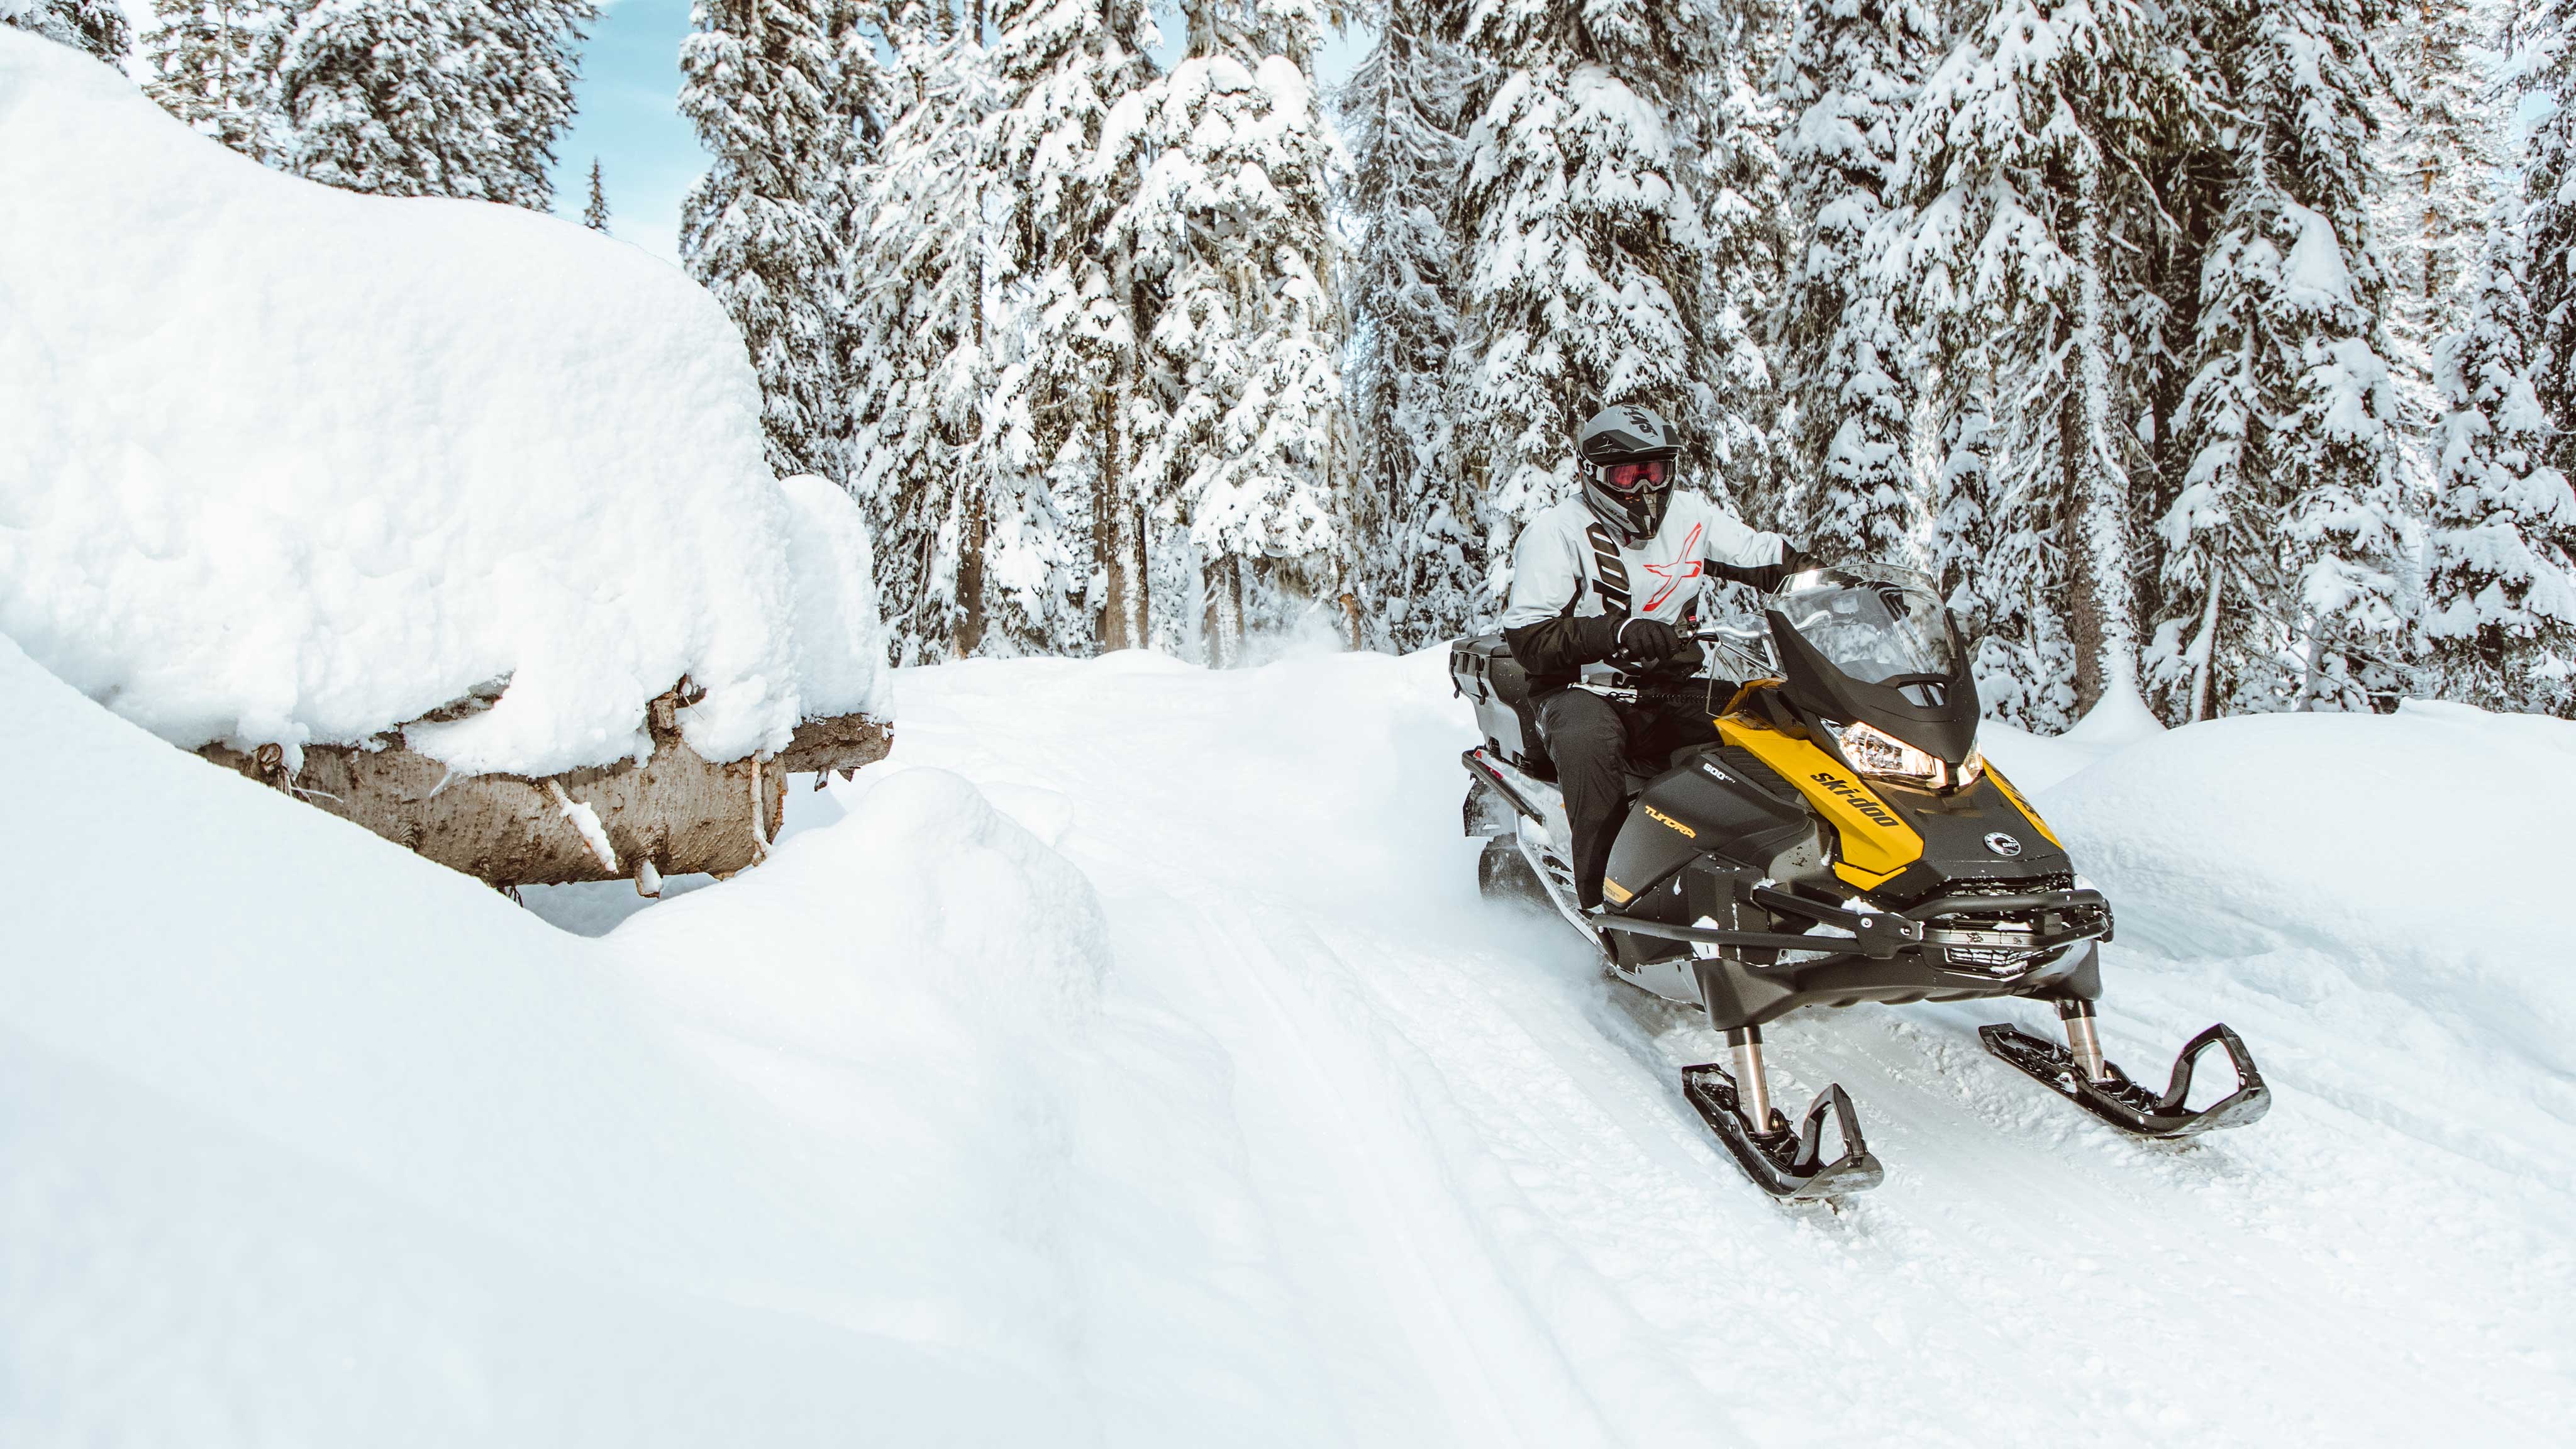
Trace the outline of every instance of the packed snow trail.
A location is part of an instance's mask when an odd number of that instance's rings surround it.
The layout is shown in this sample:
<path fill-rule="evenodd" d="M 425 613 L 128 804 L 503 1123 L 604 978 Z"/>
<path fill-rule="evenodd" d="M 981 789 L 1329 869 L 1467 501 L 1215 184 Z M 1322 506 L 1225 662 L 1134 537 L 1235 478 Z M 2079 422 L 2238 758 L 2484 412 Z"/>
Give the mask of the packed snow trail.
<path fill-rule="evenodd" d="M 1972 1028 L 2000 1017 L 2055 1035 L 2045 1008 L 1995 1003 L 1802 1014 L 1770 1033 L 1784 1102 L 1839 1080 L 1857 1095 L 1888 1183 L 1838 1210 L 1780 1210 L 1741 1181 L 1677 1093 L 1672 1068 L 1723 1054 L 1704 1024 L 1607 981 L 1562 924 L 1484 905 L 1457 821 L 1468 720 L 1429 656 L 1334 656 L 1215 676 L 1145 658 L 965 664 L 903 676 L 900 762 L 956 769 L 1042 829 L 1102 889 L 1124 983 L 1156 995 L 1226 1046 L 1259 1191 L 1322 1335 L 1375 1334 L 1368 1360 L 1394 1400 L 1428 1390 L 1449 1436 L 1526 1444 L 1795 1441 L 1826 1425 L 1859 1441 L 2546 1442 L 2570 1403 L 2576 1133 L 2565 1028 L 2564 907 L 2545 860 L 2428 862 L 2414 821 L 2474 808 L 2475 746 L 2412 781 L 2336 782 L 2336 758 L 2289 739 L 2281 800 L 2120 798 L 2116 783 L 2070 787 L 2069 842 L 2121 905 L 2126 943 L 2108 951 L 2105 1033 L 2114 1058 L 2155 1081 L 2191 1032 L 2223 1018 L 2248 1036 L 2280 1098 L 2263 1124 L 2179 1147 L 2124 1140 L 1985 1055 Z M 2283 873 L 2259 854 L 2271 840 L 2355 866 L 2318 889 L 2364 895 L 2487 884 L 2531 914 L 2531 955 L 2465 968 L 2498 988 L 2461 1001 L 2423 988 L 2399 944 L 2359 961 L 2350 939 L 2274 942 L 2225 905 L 2284 915 L 2293 939 L 2315 904 L 2241 899 Z M 2128 871 L 2105 796 L 2163 840 L 2156 813 L 2215 809 L 2205 855 L 2215 880 Z M 2457 896 L 2422 912 L 2426 929 L 2480 924 Z M 2299 720 L 2255 728 L 2394 729 L 2392 722 Z M 2530 721 L 2530 736 L 2563 753 L 2576 730 Z M 2305 818 L 2232 821 L 2224 813 L 2270 806 Z"/>
<path fill-rule="evenodd" d="M 1678 1095 L 1672 1068 L 1717 1052 L 1690 1017 L 1608 983 L 1561 923 L 1487 907 L 1457 823 L 1469 722 L 1433 657 L 1328 656 L 1215 674 L 1148 657 L 968 663 L 901 675 L 896 756 L 795 805 L 769 864 L 674 896 L 589 941 L 314 809 L 175 751 L 73 692 L 0 640 L 0 874 L 14 889 L 0 972 L 0 1443 L 1447 1445 L 2555 1443 L 2570 1400 L 2576 1297 L 2568 919 L 2551 832 L 2576 806 L 2570 726 L 2433 709 L 2382 720 L 2231 720 L 2119 748 L 1995 739 L 2122 911 L 2104 1026 L 2114 1056 L 2147 1073 L 2210 1019 L 2243 1029 L 2279 1094 L 2264 1123 L 2180 1148 L 2126 1141 L 1983 1053 L 1972 1026 L 2031 1006 L 1863 1009 L 1786 1020 L 1771 1034 L 1786 1100 L 1838 1079 L 1856 1094 L 1889 1179 L 1843 1208 L 1781 1209 L 1743 1182 Z M 532 896 L 550 917 L 605 923 L 616 885 Z"/>

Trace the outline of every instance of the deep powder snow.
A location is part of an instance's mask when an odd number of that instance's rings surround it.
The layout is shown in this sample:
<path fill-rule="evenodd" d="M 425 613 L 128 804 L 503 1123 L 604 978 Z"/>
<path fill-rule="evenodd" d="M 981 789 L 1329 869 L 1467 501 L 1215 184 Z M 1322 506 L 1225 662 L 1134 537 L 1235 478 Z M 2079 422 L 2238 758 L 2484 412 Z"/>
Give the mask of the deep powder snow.
<path fill-rule="evenodd" d="M 0 1442 L 354 1443 L 1736 1444 L 2553 1443 L 2576 1375 L 2576 1106 L 2562 1046 L 2569 980 L 2546 945 L 2576 923 L 2546 884 L 2555 821 L 2576 805 L 2575 727 L 2437 708 L 2387 718 L 2238 720 L 2117 743 L 1990 741 L 2038 799 L 2122 912 L 2103 1025 L 2114 1056 L 2147 1073 L 2213 1018 L 2245 1032 L 2279 1094 L 2260 1125 L 2178 1148 L 2123 1140 L 1984 1054 L 1972 1026 L 2031 1006 L 1868 1008 L 1791 1018 L 1771 1032 L 1784 1097 L 1839 1079 L 1856 1094 L 1889 1179 L 1841 1209 L 1781 1210 L 1743 1182 L 1674 1090 L 1673 1066 L 1718 1053 L 1703 1025 L 1608 982 L 1559 923 L 1486 907 L 1456 822 L 1469 720 L 1434 657 L 1328 656 L 1215 675 L 1151 657 L 965 663 L 899 677 L 905 732 L 889 762 L 794 803 L 772 861 L 581 939 L 361 832 L 159 745 L 0 647 L 0 791 L 19 808 L 0 866 L 19 891 L 0 989 Z M 2437 897 L 2474 883 L 2520 898 L 2483 911 Z"/>

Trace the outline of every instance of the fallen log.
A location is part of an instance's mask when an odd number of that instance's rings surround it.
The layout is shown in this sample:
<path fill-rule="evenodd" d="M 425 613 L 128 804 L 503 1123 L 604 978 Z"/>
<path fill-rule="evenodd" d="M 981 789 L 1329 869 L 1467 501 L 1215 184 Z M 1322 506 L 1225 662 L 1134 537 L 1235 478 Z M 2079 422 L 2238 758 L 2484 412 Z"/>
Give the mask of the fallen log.
<path fill-rule="evenodd" d="M 710 763 L 691 749 L 676 729 L 675 716 L 688 685 L 656 699 L 647 714 L 654 747 L 647 760 L 580 769 L 545 778 L 498 775 L 455 776 L 446 766 L 402 745 L 398 731 L 363 746 L 312 746 L 291 776 L 273 744 L 248 755 L 213 744 L 198 751 L 204 758 L 282 790 L 433 860 L 499 887 L 620 879 L 658 884 L 659 876 L 699 872 L 727 876 L 759 862 L 780 828 L 789 773 L 851 771 L 884 756 L 891 744 L 890 724 L 858 714 L 807 721 L 780 755 Z"/>

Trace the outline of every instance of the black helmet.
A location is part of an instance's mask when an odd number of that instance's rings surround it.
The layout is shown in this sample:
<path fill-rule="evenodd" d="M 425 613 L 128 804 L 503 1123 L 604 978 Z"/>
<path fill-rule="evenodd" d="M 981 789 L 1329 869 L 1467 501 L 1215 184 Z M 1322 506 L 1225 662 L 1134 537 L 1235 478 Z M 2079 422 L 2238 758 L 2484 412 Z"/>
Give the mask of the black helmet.
<path fill-rule="evenodd" d="M 1586 422 L 1577 440 L 1578 467 L 1588 508 L 1607 525 L 1635 539 L 1651 538 L 1658 531 L 1669 505 L 1679 447 L 1667 423 L 1650 408 L 1629 403 L 1604 409 Z"/>

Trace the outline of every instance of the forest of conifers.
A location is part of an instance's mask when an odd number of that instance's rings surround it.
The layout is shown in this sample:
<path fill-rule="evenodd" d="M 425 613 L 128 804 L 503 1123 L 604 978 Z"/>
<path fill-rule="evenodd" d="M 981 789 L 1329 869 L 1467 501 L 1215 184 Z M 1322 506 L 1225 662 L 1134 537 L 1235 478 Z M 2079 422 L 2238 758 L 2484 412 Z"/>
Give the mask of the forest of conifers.
<path fill-rule="evenodd" d="M 1349 8 L 1319 0 L 698 0 L 677 102 L 711 157 L 683 218 L 679 255 L 738 322 L 762 388 L 772 464 L 837 480 L 867 511 L 896 650 L 908 660 L 1150 646 L 1224 665 L 1301 629 L 1411 649 L 1493 621 L 1518 524 L 1572 488 L 1571 431 L 1601 404 L 1649 402 L 1687 433 L 1686 481 L 1824 557 L 1871 556 L 1934 573 L 1971 635 L 1989 713 L 2049 731 L 2132 689 L 2169 724 L 2246 710 L 2390 708 L 2407 695 L 2576 714 L 2576 521 L 2564 420 L 2576 415 L 2576 38 L 2566 0 L 1970 0 L 1382 0 Z M 161 0 L 139 38 L 111 0 L 31 0 L 14 21 L 124 64 L 173 115 L 267 164 L 355 190 L 548 207 L 590 0 Z M 1341 26 L 1367 47 L 1350 75 L 1318 78 L 1318 47 Z"/>

